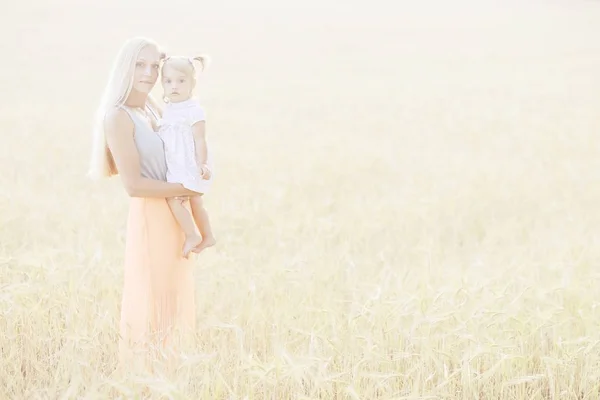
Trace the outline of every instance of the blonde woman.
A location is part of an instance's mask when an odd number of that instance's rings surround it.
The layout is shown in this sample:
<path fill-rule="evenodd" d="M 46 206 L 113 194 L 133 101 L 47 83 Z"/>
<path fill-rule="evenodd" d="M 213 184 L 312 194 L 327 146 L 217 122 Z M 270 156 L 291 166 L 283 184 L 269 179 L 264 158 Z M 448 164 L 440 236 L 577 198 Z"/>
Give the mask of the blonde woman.
<path fill-rule="evenodd" d="M 195 321 L 195 309 L 192 261 L 183 257 L 181 251 L 185 237 L 170 209 L 166 199 L 181 196 L 192 196 L 196 194 L 180 184 L 166 182 L 166 164 L 163 143 L 156 131 L 160 113 L 150 95 L 157 80 L 164 55 L 154 41 L 144 38 L 133 38 L 125 43 L 117 56 L 98 110 L 89 175 L 93 178 L 101 178 L 119 175 L 125 189 L 131 198 L 127 226 L 124 264 L 124 285 L 122 297 L 120 328 L 120 353 L 122 363 L 137 348 L 147 352 L 149 344 L 165 346 L 174 328 L 193 328 Z"/>

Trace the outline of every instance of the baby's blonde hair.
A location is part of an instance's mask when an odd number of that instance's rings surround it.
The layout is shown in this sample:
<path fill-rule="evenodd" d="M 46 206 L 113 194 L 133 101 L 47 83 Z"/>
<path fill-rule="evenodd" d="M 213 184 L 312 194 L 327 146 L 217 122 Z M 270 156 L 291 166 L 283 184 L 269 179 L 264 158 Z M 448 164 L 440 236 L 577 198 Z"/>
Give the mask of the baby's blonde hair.
<path fill-rule="evenodd" d="M 191 57 L 177 56 L 167 56 L 164 60 L 161 71 L 162 73 L 166 67 L 170 67 L 195 79 L 196 77 L 196 69 L 193 61 L 198 61 L 201 65 L 203 71 L 205 70 L 210 62 L 209 56 L 205 55 L 200 55 L 190 58 Z"/>

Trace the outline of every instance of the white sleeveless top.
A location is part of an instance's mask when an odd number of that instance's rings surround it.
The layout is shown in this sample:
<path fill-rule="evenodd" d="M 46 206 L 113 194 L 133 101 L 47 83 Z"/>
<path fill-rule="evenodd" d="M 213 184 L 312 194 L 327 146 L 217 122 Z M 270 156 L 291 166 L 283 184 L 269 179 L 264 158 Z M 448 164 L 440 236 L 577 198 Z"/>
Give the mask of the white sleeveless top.
<path fill-rule="evenodd" d="M 147 120 L 143 119 L 134 109 L 123 105 L 121 108 L 128 113 L 134 124 L 134 139 L 139 155 L 140 161 L 141 175 L 147 178 L 166 181 L 167 168 L 164 150 L 164 144 L 160 137 L 154 130 Z M 152 113 L 158 121 L 160 117 L 148 105 L 146 109 Z"/>

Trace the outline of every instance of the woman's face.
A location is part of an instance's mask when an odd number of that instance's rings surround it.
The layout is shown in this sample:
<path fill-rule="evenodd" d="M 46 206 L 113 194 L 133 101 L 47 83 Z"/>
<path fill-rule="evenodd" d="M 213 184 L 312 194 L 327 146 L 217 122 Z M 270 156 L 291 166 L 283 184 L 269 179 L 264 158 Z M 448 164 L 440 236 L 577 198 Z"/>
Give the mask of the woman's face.
<path fill-rule="evenodd" d="M 149 94 L 153 88 L 157 80 L 159 74 L 160 54 L 158 50 L 152 46 L 147 46 L 141 50 L 136 61 L 135 65 L 133 83 L 133 89 L 142 93 Z"/>

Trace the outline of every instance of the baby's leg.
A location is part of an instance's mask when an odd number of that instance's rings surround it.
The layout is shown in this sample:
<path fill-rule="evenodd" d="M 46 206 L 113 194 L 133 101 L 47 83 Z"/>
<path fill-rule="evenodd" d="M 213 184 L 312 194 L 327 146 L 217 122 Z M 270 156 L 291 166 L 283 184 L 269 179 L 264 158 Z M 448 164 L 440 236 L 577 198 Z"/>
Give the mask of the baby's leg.
<path fill-rule="evenodd" d="M 192 213 L 202 237 L 202 242 L 191 251 L 199 253 L 205 248 L 213 246 L 216 244 L 216 240 L 213 235 L 208 215 L 203 205 L 202 196 L 194 196 L 190 198 Z"/>
<path fill-rule="evenodd" d="M 178 222 L 185 234 L 185 240 L 183 248 L 183 256 L 187 258 L 190 251 L 200 244 L 202 243 L 202 238 L 197 234 L 192 216 L 184 206 L 185 199 L 177 198 L 169 198 L 167 201 L 175 218 Z"/>

